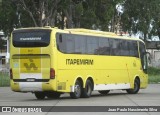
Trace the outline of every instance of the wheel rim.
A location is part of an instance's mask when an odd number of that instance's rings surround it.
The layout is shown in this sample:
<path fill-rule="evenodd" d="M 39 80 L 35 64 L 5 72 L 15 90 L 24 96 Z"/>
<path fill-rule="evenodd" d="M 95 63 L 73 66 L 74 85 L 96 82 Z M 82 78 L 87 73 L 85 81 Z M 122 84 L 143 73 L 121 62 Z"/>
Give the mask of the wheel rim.
<path fill-rule="evenodd" d="M 81 90 L 80 86 L 78 85 L 80 84 L 76 84 L 75 87 L 75 95 L 80 96 Z"/>

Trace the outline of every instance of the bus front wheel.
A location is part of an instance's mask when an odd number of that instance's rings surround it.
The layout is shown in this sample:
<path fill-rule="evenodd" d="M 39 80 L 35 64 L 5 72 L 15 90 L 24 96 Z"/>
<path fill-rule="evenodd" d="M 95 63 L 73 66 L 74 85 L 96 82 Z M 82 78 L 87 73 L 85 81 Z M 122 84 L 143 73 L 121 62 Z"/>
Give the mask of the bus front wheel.
<path fill-rule="evenodd" d="M 136 78 L 134 82 L 134 89 L 128 89 L 126 90 L 128 94 L 134 94 L 138 93 L 138 92 L 140 88 L 140 80 Z"/>
<path fill-rule="evenodd" d="M 82 91 L 82 87 L 81 83 L 77 80 L 74 87 L 74 92 L 71 92 L 70 95 L 71 98 L 76 99 L 80 98 Z"/>

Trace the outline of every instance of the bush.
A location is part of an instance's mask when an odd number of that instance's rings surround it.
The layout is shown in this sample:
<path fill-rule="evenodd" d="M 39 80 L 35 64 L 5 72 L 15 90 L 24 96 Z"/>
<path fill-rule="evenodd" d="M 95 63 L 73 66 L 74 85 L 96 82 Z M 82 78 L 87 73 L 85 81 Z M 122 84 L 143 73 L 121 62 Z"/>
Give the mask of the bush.
<path fill-rule="evenodd" d="M 151 75 L 160 75 L 160 68 L 150 67 L 148 69 L 148 74 Z"/>
<path fill-rule="evenodd" d="M 10 80 L 9 73 L 5 72 L 0 72 L 0 87 L 5 87 L 10 86 Z"/>
<path fill-rule="evenodd" d="M 148 70 L 149 79 L 149 83 L 160 83 L 160 68 L 149 67 Z"/>

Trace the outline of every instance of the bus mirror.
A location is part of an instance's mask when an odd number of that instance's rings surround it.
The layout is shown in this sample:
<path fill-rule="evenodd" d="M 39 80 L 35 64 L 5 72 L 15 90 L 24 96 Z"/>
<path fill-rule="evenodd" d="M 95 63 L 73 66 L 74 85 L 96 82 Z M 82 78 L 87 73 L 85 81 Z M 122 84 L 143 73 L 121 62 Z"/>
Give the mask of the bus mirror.
<path fill-rule="evenodd" d="M 59 38 L 59 42 L 63 43 L 62 42 L 62 35 L 60 33 Z"/>
<path fill-rule="evenodd" d="M 145 73 L 147 73 L 148 65 L 148 61 L 150 57 L 150 53 L 148 52 L 144 52 L 143 57 L 143 69 Z"/>

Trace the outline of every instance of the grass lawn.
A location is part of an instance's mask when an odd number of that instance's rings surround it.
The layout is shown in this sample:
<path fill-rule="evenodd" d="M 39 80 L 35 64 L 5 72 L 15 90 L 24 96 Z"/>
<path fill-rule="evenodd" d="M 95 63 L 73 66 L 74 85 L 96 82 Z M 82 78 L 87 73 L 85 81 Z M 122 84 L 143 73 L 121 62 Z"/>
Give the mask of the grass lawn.
<path fill-rule="evenodd" d="M 9 73 L 0 72 L 0 87 L 10 86 L 8 85 L 10 85 L 10 80 Z"/>
<path fill-rule="evenodd" d="M 149 83 L 160 83 L 160 68 L 149 67 L 148 70 L 149 79 L 148 77 L 149 80 Z"/>
<path fill-rule="evenodd" d="M 149 75 L 148 79 L 149 81 L 149 83 L 160 83 L 160 75 Z"/>

